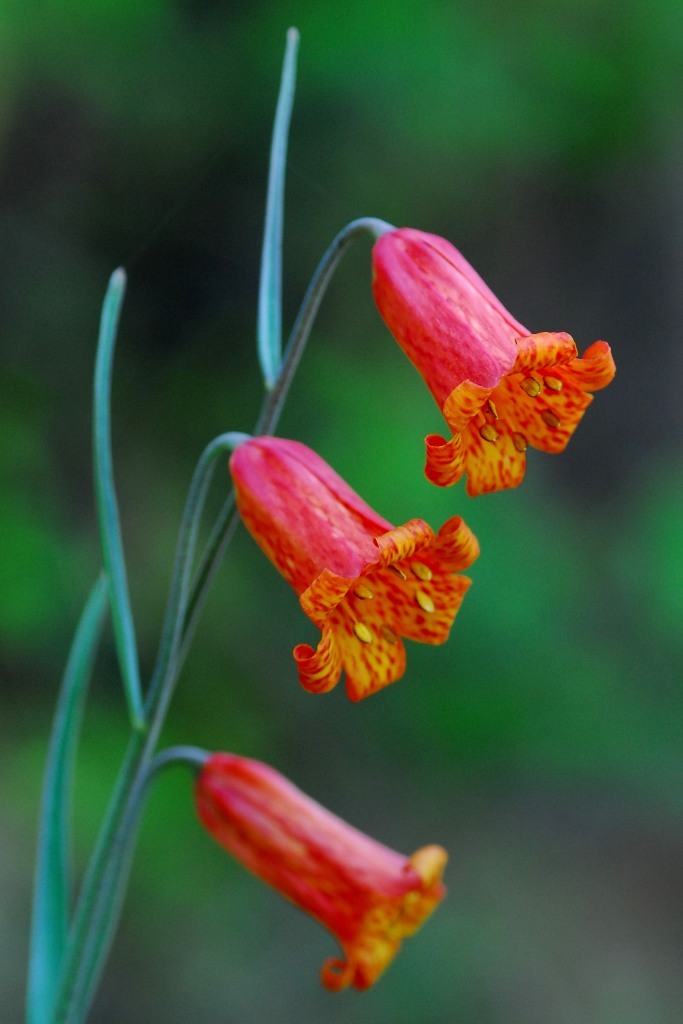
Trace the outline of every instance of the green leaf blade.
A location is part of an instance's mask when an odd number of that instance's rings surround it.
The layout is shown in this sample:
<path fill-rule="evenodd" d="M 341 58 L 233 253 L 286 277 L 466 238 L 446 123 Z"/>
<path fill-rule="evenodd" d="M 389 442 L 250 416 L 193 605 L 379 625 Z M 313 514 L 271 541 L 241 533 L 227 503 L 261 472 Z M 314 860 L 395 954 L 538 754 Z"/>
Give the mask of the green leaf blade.
<path fill-rule="evenodd" d="M 103 574 L 93 587 L 78 624 L 65 670 L 53 724 L 45 770 L 35 876 L 34 897 L 31 931 L 27 1002 L 27 1024 L 46 1024 L 50 1019 L 67 936 L 69 901 L 69 815 L 74 759 L 87 690 L 107 608 L 107 581 Z"/>
<path fill-rule="evenodd" d="M 95 489 L 96 493 L 103 562 L 108 577 L 113 626 L 122 678 L 132 724 L 135 729 L 142 730 L 145 724 L 135 631 L 130 603 L 117 500 L 114 486 L 111 441 L 111 381 L 114 350 L 126 282 L 125 270 L 118 268 L 111 276 L 102 309 L 94 381 L 93 436 Z"/>
<path fill-rule="evenodd" d="M 275 117 L 271 147 L 259 291 L 257 332 L 258 354 L 266 388 L 270 391 L 276 382 L 282 359 L 282 247 L 284 212 L 284 193 L 288 137 L 294 96 L 299 33 L 291 27 L 288 31 L 280 88 Z"/>

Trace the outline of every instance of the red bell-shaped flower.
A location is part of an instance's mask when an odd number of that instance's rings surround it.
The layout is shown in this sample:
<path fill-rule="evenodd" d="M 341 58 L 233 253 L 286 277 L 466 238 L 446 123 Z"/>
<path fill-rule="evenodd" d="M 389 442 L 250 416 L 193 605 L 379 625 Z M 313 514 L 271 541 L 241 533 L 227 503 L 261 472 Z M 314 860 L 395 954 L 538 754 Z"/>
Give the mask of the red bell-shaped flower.
<path fill-rule="evenodd" d="M 321 976 L 326 988 L 336 991 L 351 985 L 364 990 L 374 983 L 397 953 L 404 938 L 416 932 L 446 893 L 440 879 L 448 856 L 440 846 L 425 846 L 410 857 L 402 856 L 350 826 L 297 789 L 290 781 L 263 763 L 228 754 L 215 754 L 207 760 L 196 781 L 196 804 L 201 821 L 213 837 L 251 871 L 320 922 L 336 936 L 344 952 L 344 959 L 331 958 L 323 966 Z"/>
<path fill-rule="evenodd" d="M 396 340 L 424 378 L 452 432 L 451 440 L 434 434 L 426 437 L 426 476 L 441 487 L 453 484 L 466 472 L 468 478 L 467 489 L 470 496 L 516 486 L 524 479 L 527 445 L 549 452 L 562 452 L 592 399 L 592 392 L 605 387 L 614 378 L 615 368 L 609 346 L 603 341 L 594 342 L 580 359 L 573 339 L 568 334 L 547 332 L 532 335 L 511 315 L 457 250 L 443 238 L 413 229 L 396 229 L 381 236 L 373 248 L 373 291 L 379 311 Z"/>
<path fill-rule="evenodd" d="M 257 437 L 244 442 L 233 453 L 230 463 L 241 518 L 258 544 L 298 594 L 302 608 L 323 633 L 316 650 L 303 643 L 293 650 L 301 683 L 309 691 L 320 693 L 334 688 L 344 669 L 348 696 L 356 701 L 400 678 L 405 669 L 405 652 L 401 637 L 429 644 L 443 644 L 471 580 L 456 573 L 472 564 L 479 552 L 478 541 L 460 518 L 448 519 L 437 535 L 419 518 L 395 528 L 372 509 L 314 452 L 299 442 L 272 437 Z"/>

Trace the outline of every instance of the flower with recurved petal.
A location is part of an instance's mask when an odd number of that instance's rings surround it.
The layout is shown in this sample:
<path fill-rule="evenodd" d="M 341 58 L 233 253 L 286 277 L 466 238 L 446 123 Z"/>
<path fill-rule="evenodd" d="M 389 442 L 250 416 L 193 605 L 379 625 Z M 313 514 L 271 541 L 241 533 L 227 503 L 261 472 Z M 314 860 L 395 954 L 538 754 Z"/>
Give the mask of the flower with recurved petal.
<path fill-rule="evenodd" d="M 524 479 L 527 445 L 549 452 L 562 452 L 592 398 L 591 392 L 604 388 L 613 379 L 615 368 L 609 346 L 603 341 L 594 342 L 579 359 L 573 339 L 568 334 L 547 332 L 532 334 L 511 315 L 457 250 L 443 238 L 412 229 L 393 229 L 379 238 L 373 249 L 373 291 L 379 311 L 396 340 L 424 378 L 453 434 L 450 440 L 434 434 L 426 437 L 426 476 L 437 485 L 448 486 L 467 473 L 470 496 L 516 486 Z"/>
<path fill-rule="evenodd" d="M 239 511 L 253 538 L 297 592 L 302 608 L 323 633 L 316 650 L 302 643 L 293 650 L 301 683 L 309 692 L 323 693 L 334 687 L 345 669 L 347 696 L 356 701 L 400 678 L 405 669 L 405 652 L 401 637 L 429 644 L 445 642 L 453 620 L 471 581 L 457 572 L 470 566 L 479 553 L 478 541 L 460 518 L 449 519 L 436 536 L 424 521 L 415 519 L 396 529 L 365 503 L 315 452 L 298 442 L 272 437 L 255 437 L 244 442 L 233 452 L 230 462 Z"/>
<path fill-rule="evenodd" d="M 205 763 L 196 781 L 196 804 L 201 821 L 213 837 L 250 870 L 324 925 L 337 937 L 346 959 L 329 958 L 320 973 L 325 986 L 334 992 L 351 985 L 364 990 L 374 983 L 397 953 L 404 938 L 416 932 L 446 893 L 440 879 L 448 856 L 440 846 L 427 846 L 406 858 L 360 832 L 319 805 L 272 768 L 260 762 L 228 754 L 214 754 Z"/>

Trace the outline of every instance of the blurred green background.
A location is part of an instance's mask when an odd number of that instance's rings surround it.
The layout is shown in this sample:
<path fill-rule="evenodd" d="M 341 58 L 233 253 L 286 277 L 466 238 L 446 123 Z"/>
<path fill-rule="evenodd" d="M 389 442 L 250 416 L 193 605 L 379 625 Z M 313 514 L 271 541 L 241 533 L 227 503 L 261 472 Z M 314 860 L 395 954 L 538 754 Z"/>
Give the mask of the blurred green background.
<path fill-rule="evenodd" d="M 405 679 L 362 705 L 350 706 L 341 688 L 316 699 L 298 687 L 290 651 L 316 635 L 289 589 L 241 530 L 221 568 L 171 713 L 165 739 L 264 758 L 349 821 L 405 853 L 434 840 L 449 848 L 448 899 L 373 991 L 330 996 L 316 977 L 335 940 L 233 863 L 196 825 L 187 773 L 179 768 L 158 781 L 146 815 L 122 924 L 91 1019 L 96 1024 L 260 1024 L 266 1022 L 546 1024 L 679 1024 L 683 999 L 683 704 L 681 634 L 683 507 L 680 323 L 683 237 L 681 99 L 683 24 L 679 2 L 530 0 L 245 3 L 214 0 L 0 0 L 0 280 L 2 539 L 0 606 L 0 1021 L 21 1022 L 36 815 L 47 733 L 72 629 L 98 567 L 90 467 L 90 380 L 100 304 L 110 271 L 123 263 L 129 274 L 113 394 L 116 471 L 143 669 L 152 666 L 179 516 L 194 463 L 207 440 L 225 430 L 250 430 L 261 400 L 253 339 L 268 146 L 287 26 L 301 29 L 300 71 L 290 145 L 285 242 L 285 313 L 288 326 L 320 254 L 345 222 L 365 214 L 443 234 L 460 248 L 510 309 L 531 330 L 566 330 L 583 349 L 599 336 L 612 342 L 618 379 L 599 395 L 563 457 L 530 453 L 527 482 L 517 491 L 470 501 L 461 487 L 440 492 L 422 479 L 423 435 L 443 429 L 439 411 L 373 310 L 367 242 L 355 243 L 327 296 L 279 431 L 311 444 L 383 515 L 398 523 L 418 514 L 435 526 L 462 513 L 482 541 L 472 587 L 445 649 L 411 647 Z M 84 864 L 124 744 L 125 712 L 108 633 L 85 723 L 74 821 L 76 866 Z M 217 509 L 228 485 L 226 473 L 214 490 Z"/>

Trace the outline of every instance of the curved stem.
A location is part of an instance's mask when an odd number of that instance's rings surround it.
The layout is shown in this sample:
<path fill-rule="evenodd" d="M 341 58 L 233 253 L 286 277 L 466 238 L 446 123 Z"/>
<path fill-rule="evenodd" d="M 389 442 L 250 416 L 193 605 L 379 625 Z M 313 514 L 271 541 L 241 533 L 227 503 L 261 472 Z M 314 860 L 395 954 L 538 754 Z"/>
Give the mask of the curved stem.
<path fill-rule="evenodd" d="M 150 777 L 169 766 L 182 763 L 201 768 L 211 756 L 206 750 L 194 746 L 181 745 L 168 748 L 158 753 L 150 763 L 148 771 Z"/>
<path fill-rule="evenodd" d="M 261 435 L 274 431 L 280 416 L 285 400 L 307 343 L 314 320 L 333 274 L 351 242 L 361 234 L 368 233 L 377 239 L 394 227 L 378 218 L 359 218 L 346 225 L 335 237 L 320 261 L 305 294 L 288 340 L 282 367 L 276 383 L 265 401 L 254 434 Z"/>
<path fill-rule="evenodd" d="M 237 432 L 228 432 L 217 437 L 205 448 L 194 471 L 181 523 L 174 566 L 159 650 L 150 688 L 155 689 L 157 679 L 165 675 L 168 666 L 176 655 L 181 637 L 199 526 L 216 461 L 224 452 L 233 450 L 248 439 L 249 435 Z"/>

